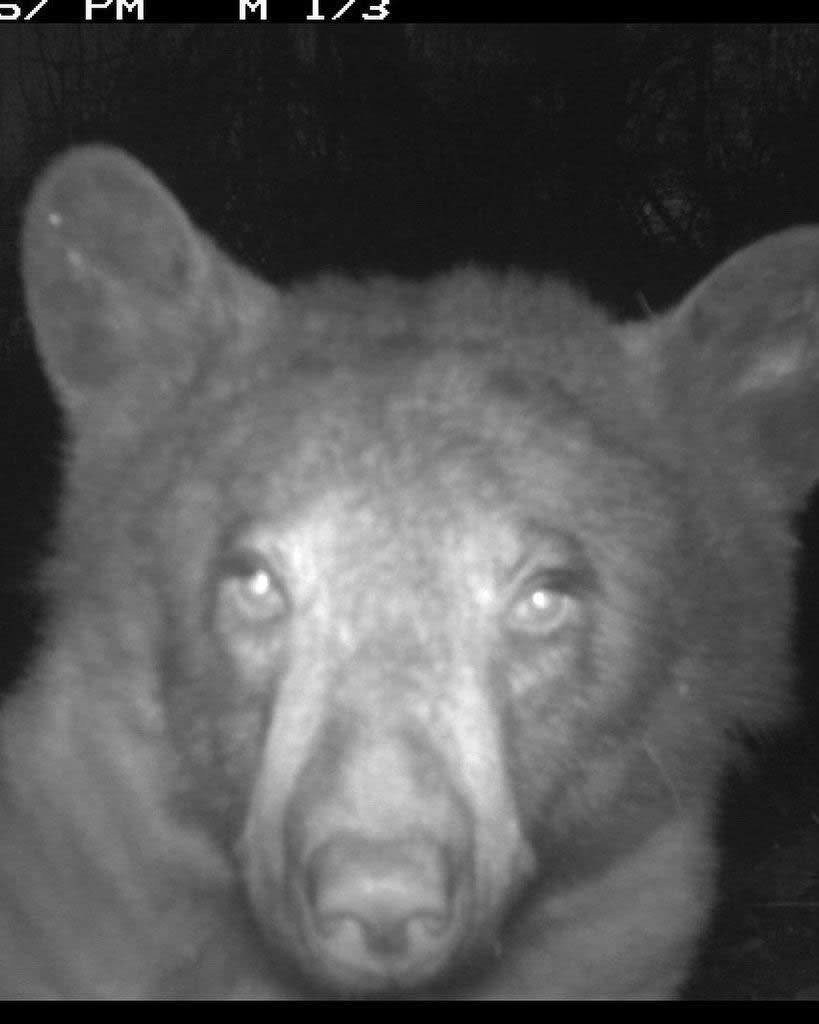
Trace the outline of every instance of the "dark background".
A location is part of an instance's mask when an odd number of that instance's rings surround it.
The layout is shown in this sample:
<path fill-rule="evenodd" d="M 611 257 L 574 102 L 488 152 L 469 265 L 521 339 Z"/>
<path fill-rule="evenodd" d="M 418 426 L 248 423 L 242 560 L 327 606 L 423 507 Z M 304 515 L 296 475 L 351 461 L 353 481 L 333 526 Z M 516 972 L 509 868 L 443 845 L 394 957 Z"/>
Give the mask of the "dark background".
<path fill-rule="evenodd" d="M 280 282 L 324 268 L 389 270 L 417 277 L 466 260 L 570 275 L 622 317 L 662 311 L 728 252 L 769 231 L 819 219 L 819 28 L 801 25 L 323 25 L 1 25 L 0 41 L 0 677 L 6 686 L 20 673 L 38 624 L 38 603 L 31 569 L 46 546 L 54 509 L 60 421 L 35 360 L 21 302 L 17 246 L 22 208 L 34 177 L 52 155 L 73 143 L 102 140 L 124 146 L 154 169 L 223 247 L 269 278 Z M 819 501 L 797 523 L 803 543 L 794 645 L 801 710 L 787 735 L 754 741 L 755 767 L 729 781 L 722 827 L 726 850 L 720 909 L 688 995 L 699 997 L 819 997 L 819 628 Z"/>

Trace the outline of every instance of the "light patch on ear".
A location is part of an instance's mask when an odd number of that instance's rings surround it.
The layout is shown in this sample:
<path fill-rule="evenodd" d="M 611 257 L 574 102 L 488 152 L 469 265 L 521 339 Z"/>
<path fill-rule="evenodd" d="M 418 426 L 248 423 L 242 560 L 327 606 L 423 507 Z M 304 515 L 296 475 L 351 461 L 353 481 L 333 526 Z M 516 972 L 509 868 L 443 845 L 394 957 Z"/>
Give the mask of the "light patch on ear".
<path fill-rule="evenodd" d="M 775 389 L 785 381 L 804 371 L 807 364 L 806 353 L 808 340 L 804 333 L 789 344 L 780 346 L 764 352 L 738 380 L 736 390 L 739 395 L 761 391 Z"/>
<path fill-rule="evenodd" d="M 71 266 L 80 271 L 85 267 L 87 262 L 81 253 L 75 249 L 69 249 L 66 253 L 66 257 Z"/>

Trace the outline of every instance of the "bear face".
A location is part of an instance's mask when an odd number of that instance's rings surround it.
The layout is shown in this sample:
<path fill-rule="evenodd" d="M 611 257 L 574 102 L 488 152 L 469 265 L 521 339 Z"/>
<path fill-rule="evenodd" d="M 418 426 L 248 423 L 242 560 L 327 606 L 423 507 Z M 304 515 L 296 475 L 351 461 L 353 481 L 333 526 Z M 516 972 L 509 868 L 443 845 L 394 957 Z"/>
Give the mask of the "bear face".
<path fill-rule="evenodd" d="M 26 216 L 23 277 L 39 351 L 65 413 L 69 439 L 61 517 L 47 579 L 52 602 L 42 652 L 2 717 L 0 896 L 10 925 L 0 937 L 0 990 L 10 995 L 171 995 L 418 994 L 540 998 L 670 995 L 682 981 L 710 906 L 714 860 L 711 832 L 720 775 L 741 731 L 773 724 L 785 712 L 792 542 L 787 525 L 813 483 L 818 409 L 813 307 L 819 232 L 801 228 L 761 242 L 725 263 L 671 313 L 645 324 L 617 325 L 565 283 L 467 269 L 427 282 L 325 278 L 283 291 L 255 280 L 199 234 L 161 183 L 123 153 L 93 146 L 59 159 L 39 183 Z"/>

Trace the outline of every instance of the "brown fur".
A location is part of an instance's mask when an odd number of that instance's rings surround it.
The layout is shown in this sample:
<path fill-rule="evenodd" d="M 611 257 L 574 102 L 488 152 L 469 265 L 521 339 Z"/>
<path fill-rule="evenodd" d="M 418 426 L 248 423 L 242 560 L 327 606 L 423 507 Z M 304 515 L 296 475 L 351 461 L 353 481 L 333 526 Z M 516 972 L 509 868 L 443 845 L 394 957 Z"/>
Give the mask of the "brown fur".
<path fill-rule="evenodd" d="M 545 998 L 671 996 L 682 982 L 710 907 L 714 862 L 711 832 L 719 781 L 742 730 L 770 726 L 785 713 L 792 554 L 788 523 L 816 476 L 819 405 L 815 311 L 819 232 L 802 228 L 763 241 L 724 264 L 667 317 L 620 327 L 563 283 L 465 269 L 428 283 L 328 278 L 282 292 L 251 278 L 200 236 L 158 181 L 123 154 L 93 146 L 62 158 L 42 178 L 25 219 L 24 278 L 40 353 L 67 415 L 70 438 L 61 520 L 46 581 L 51 598 L 46 644 L 0 720 L 0 992 L 8 996 L 276 996 L 336 992 Z"/>

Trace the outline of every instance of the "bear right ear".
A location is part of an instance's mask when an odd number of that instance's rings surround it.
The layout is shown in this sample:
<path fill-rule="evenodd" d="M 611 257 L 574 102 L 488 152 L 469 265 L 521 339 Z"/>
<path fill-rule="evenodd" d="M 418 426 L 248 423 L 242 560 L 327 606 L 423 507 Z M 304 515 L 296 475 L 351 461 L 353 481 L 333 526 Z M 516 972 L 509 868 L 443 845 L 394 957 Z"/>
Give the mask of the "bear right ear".
<path fill-rule="evenodd" d="M 28 309 L 44 364 L 73 425 L 84 425 L 89 417 L 114 429 L 132 430 L 134 419 L 148 420 L 159 399 L 190 377 L 199 352 L 203 313 L 210 290 L 214 251 L 197 233 L 179 204 L 153 175 L 123 152 L 100 145 L 73 150 L 48 168 L 36 188 L 26 214 L 23 238 L 23 273 Z"/>
<path fill-rule="evenodd" d="M 766 488 L 770 499 L 790 512 L 800 507 L 819 478 L 819 227 L 794 227 L 760 240 L 733 255 L 709 274 L 678 307 L 652 327 L 662 358 L 652 360 L 659 369 L 659 389 L 665 396 L 665 415 L 676 415 L 686 438 L 685 445 L 703 466 L 725 467 Z"/>

